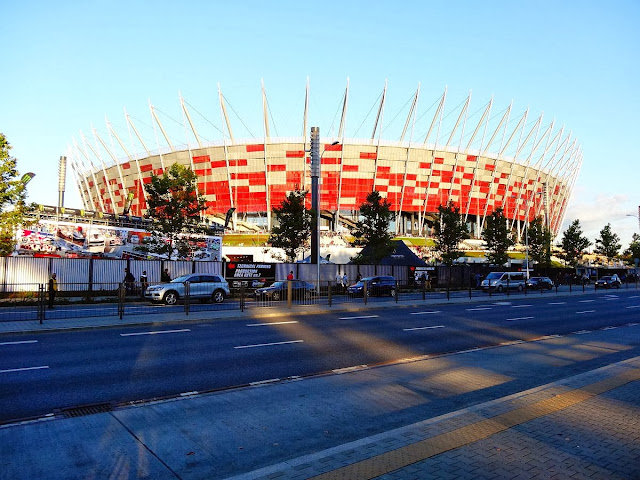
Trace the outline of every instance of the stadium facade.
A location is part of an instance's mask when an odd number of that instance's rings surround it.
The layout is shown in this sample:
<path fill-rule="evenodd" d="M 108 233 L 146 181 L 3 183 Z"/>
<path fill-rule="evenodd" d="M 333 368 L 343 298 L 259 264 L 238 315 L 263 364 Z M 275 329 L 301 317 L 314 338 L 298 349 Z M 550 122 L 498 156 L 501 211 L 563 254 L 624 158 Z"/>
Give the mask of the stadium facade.
<path fill-rule="evenodd" d="M 381 135 L 387 89 L 385 85 L 377 111 L 372 135 L 365 139 L 346 138 L 344 129 L 350 89 L 348 85 L 343 97 L 340 127 L 334 136 L 322 138 L 321 155 L 320 208 L 327 228 L 335 229 L 356 219 L 359 207 L 374 188 L 386 197 L 396 215 L 396 232 L 423 235 L 439 206 L 452 200 L 459 207 L 474 234 L 479 235 L 486 219 L 495 209 L 502 208 L 512 229 L 520 233 L 525 225 L 540 214 L 557 235 L 582 162 L 582 153 L 578 144 L 564 128 L 555 128 L 555 121 L 543 126 L 543 115 L 529 120 L 529 109 L 521 115 L 512 115 L 512 105 L 492 116 L 493 99 L 477 110 L 478 121 L 470 119 L 471 95 L 455 110 L 445 115 L 446 91 L 436 100 L 424 139 L 413 141 L 420 87 L 412 97 L 402 132 L 396 140 L 384 140 Z M 187 103 L 180 97 L 184 128 L 194 140 L 187 145 L 174 146 L 154 107 L 149 105 L 157 137 L 166 143 L 151 151 L 137 130 L 135 120 L 124 111 L 131 144 L 128 148 L 107 120 L 108 142 L 94 129 L 93 145 L 84 138 L 74 142 L 68 153 L 85 209 L 107 213 L 144 216 L 146 208 L 144 184 L 176 162 L 190 167 L 198 174 L 198 184 L 207 201 L 207 215 L 214 219 L 224 218 L 229 209 L 235 209 L 233 216 L 234 225 L 255 225 L 268 230 L 271 226 L 271 213 L 291 190 L 311 188 L 308 130 L 308 82 L 302 123 L 305 136 L 298 138 L 275 138 L 270 135 L 269 112 L 263 85 L 263 138 L 246 141 L 234 137 L 224 95 L 219 92 L 223 140 L 207 143 L 199 135 Z M 445 117 L 450 118 L 448 127 L 442 123 Z M 132 154 L 137 149 L 145 153 Z"/>

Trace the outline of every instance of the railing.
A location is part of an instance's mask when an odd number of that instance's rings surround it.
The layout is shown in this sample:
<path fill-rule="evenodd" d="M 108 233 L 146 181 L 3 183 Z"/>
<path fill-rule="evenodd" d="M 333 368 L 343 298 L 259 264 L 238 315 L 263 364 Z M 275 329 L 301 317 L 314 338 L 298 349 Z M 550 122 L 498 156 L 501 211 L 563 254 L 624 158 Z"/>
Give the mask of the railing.
<path fill-rule="evenodd" d="M 619 290 L 615 289 L 596 288 L 595 284 L 570 285 L 554 285 L 552 289 L 508 288 L 501 293 L 491 289 L 485 292 L 478 288 L 452 289 L 446 287 L 432 288 L 429 281 L 410 285 L 396 280 L 386 285 L 362 283 L 360 288 L 354 288 L 353 284 L 347 287 L 334 281 L 308 282 L 295 280 L 276 282 L 275 287 L 254 289 L 241 287 L 221 296 L 222 288 L 208 286 L 203 290 L 202 285 L 185 283 L 160 284 L 133 282 L 80 284 L 76 283 L 58 283 L 56 291 L 52 292 L 47 284 L 16 284 L 9 291 L 0 293 L 0 322 L 35 320 L 41 323 L 52 320 L 113 316 L 121 319 L 125 316 L 164 314 L 186 315 L 206 311 L 259 309 L 273 307 L 289 309 L 300 309 L 306 306 L 323 306 L 332 307 L 395 303 L 443 302 L 458 299 L 472 299 L 518 297 L 530 295 L 581 294 L 589 292 L 606 295 Z M 640 283 L 622 283 L 621 289 L 640 289 Z M 163 285 L 161 290 L 154 289 L 158 285 Z"/>

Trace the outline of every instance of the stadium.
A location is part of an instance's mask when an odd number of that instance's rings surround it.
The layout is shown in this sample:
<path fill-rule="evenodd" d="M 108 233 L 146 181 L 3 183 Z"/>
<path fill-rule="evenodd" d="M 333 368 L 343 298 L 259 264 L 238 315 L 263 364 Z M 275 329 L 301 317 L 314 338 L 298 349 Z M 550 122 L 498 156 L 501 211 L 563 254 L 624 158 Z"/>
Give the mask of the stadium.
<path fill-rule="evenodd" d="M 511 228 L 520 236 L 524 226 L 541 214 L 554 235 L 558 233 L 582 162 L 582 152 L 576 140 L 554 121 L 544 125 L 543 116 L 529 118 L 529 109 L 516 116 L 511 105 L 497 112 L 492 99 L 472 112 L 470 94 L 454 109 L 446 110 L 447 90 L 435 100 L 428 111 L 418 116 L 420 85 L 407 103 L 402 131 L 395 139 L 382 139 L 387 85 L 375 103 L 372 134 L 366 138 L 347 138 L 345 131 L 348 107 L 349 83 L 341 99 L 340 127 L 329 129 L 329 136 L 321 136 L 320 208 L 324 230 L 341 231 L 357 220 L 359 207 L 373 189 L 379 191 L 390 203 L 396 219 L 394 226 L 396 234 L 426 235 L 439 206 L 451 201 L 459 207 L 474 237 L 479 237 L 486 219 L 496 208 L 502 208 Z M 192 115 L 195 109 L 180 96 L 179 103 L 187 144 L 178 146 L 161 121 L 158 109 L 149 103 L 156 145 L 154 150 L 140 133 L 139 123 L 125 111 L 128 144 L 107 119 L 105 134 L 93 129 L 93 143 L 83 137 L 74 141 L 67 153 L 85 209 L 106 214 L 145 216 L 146 208 L 144 184 L 176 162 L 192 167 L 198 176 L 198 184 L 207 201 L 206 217 L 211 221 L 221 223 L 233 208 L 232 227 L 235 231 L 269 230 L 272 225 L 272 210 L 281 204 L 288 192 L 298 189 L 310 190 L 309 85 L 307 81 L 305 101 L 299 112 L 303 134 L 299 137 L 275 137 L 270 134 L 270 112 L 263 84 L 262 91 L 262 137 L 248 140 L 235 138 L 227 100 L 218 89 L 222 138 L 214 141 L 204 140 Z"/>

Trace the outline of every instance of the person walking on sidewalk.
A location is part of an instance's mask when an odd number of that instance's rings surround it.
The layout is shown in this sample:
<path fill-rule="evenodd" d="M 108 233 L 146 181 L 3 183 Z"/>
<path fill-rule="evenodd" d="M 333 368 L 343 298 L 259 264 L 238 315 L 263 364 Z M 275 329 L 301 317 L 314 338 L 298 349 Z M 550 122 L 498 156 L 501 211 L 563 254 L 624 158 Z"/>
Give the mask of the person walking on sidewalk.
<path fill-rule="evenodd" d="M 171 280 L 171 276 L 170 276 L 168 268 L 165 268 L 163 272 L 161 274 L 161 282 L 166 283 L 170 282 Z"/>
<path fill-rule="evenodd" d="M 287 277 L 287 280 L 293 280 L 294 278 L 293 271 L 290 271 L 290 272 Z"/>
<path fill-rule="evenodd" d="M 56 273 L 52 273 L 48 283 L 48 309 L 54 309 L 55 296 L 57 291 L 57 282 Z"/>

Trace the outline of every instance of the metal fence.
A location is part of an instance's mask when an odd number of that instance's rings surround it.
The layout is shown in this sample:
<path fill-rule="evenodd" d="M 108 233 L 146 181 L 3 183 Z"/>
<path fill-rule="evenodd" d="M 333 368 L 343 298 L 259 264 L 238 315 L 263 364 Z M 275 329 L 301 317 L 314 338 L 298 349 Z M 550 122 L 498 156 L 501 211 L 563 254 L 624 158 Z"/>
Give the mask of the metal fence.
<path fill-rule="evenodd" d="M 142 286 L 139 281 L 128 284 L 116 281 L 85 283 L 58 283 L 58 290 L 52 295 L 46 283 L 31 283 L 7 284 L 8 288 L 0 294 L 0 322 L 31 320 L 43 322 L 47 320 L 112 316 L 122 318 L 126 315 L 152 315 L 157 313 L 184 315 L 205 311 L 257 309 L 274 307 L 295 309 L 302 306 L 317 305 L 331 307 L 343 305 L 359 305 L 394 302 L 403 303 L 439 302 L 460 299 L 493 299 L 522 298 L 527 295 L 552 296 L 558 293 L 578 294 L 593 292 L 599 295 L 608 295 L 619 290 L 613 289 L 596 289 L 594 285 L 560 285 L 550 290 L 542 289 L 509 290 L 499 293 L 492 291 L 487 292 L 469 287 L 464 289 L 434 288 L 427 283 L 412 283 L 395 279 L 392 285 L 382 288 L 364 283 L 362 290 L 347 288 L 333 280 L 310 281 L 297 279 L 293 281 L 276 282 L 276 287 L 235 289 L 220 303 L 216 303 L 209 293 L 198 296 L 192 284 L 181 284 L 176 303 L 166 304 L 163 297 L 154 302 L 143 296 L 144 286 L 152 286 L 156 281 Z M 636 282 L 622 284 L 621 289 L 639 289 L 640 285 Z"/>

